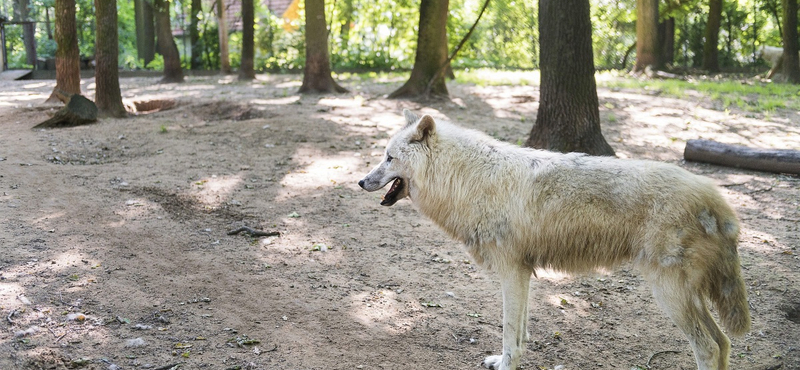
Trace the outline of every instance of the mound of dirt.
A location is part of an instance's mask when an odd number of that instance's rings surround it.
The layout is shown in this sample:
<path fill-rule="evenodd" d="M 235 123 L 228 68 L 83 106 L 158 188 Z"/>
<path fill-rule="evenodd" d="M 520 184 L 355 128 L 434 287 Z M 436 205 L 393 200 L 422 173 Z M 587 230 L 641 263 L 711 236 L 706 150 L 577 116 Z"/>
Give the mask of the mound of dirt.
<path fill-rule="evenodd" d="M 239 121 L 243 121 L 261 118 L 270 118 L 276 116 L 276 114 L 261 108 L 252 107 L 242 104 L 238 104 L 225 101 L 215 101 L 213 102 L 203 103 L 191 107 L 191 111 L 196 115 L 208 121 L 221 121 L 226 120 Z"/>

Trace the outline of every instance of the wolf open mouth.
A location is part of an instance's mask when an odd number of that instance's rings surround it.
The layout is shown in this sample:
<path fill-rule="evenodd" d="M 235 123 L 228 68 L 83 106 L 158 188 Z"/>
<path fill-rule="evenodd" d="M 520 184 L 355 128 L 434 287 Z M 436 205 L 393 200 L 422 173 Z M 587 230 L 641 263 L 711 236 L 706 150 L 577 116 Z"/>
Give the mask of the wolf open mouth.
<path fill-rule="evenodd" d="M 381 205 L 386 206 L 391 206 L 396 203 L 400 199 L 399 195 L 403 193 L 406 185 L 404 179 L 397 177 L 393 182 L 389 190 L 382 198 Z"/>

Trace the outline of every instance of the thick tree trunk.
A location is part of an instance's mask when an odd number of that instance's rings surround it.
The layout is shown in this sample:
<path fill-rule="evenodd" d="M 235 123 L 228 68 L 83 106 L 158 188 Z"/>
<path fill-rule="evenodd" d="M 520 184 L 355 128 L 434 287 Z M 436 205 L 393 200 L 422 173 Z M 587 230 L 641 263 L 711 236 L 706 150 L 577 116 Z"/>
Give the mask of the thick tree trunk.
<path fill-rule="evenodd" d="M 65 106 L 60 109 L 49 119 L 34 126 L 32 129 L 64 127 L 69 127 L 87 124 L 97 121 L 97 116 L 98 110 L 96 106 L 93 102 L 79 94 L 68 94 L 62 91 L 56 90 L 53 93 L 59 95 L 59 100 L 65 101 Z"/>
<path fill-rule="evenodd" d="M 57 46 L 55 57 L 56 65 L 56 87 L 46 102 L 52 102 L 59 101 L 59 95 L 56 91 L 63 91 L 69 94 L 80 94 L 80 65 L 79 52 L 76 29 L 76 17 L 75 0 L 55 0 L 55 39 Z"/>
<path fill-rule="evenodd" d="M 656 68 L 659 60 L 658 53 L 658 34 L 657 30 L 658 18 L 658 0 L 637 0 L 637 10 L 636 33 L 637 37 L 636 50 L 636 62 L 633 71 L 635 73 L 643 72 L 647 67 Z"/>
<path fill-rule="evenodd" d="M 797 0 L 783 0 L 784 15 L 783 42 L 784 40 L 783 71 L 789 82 L 796 84 L 800 84 L 800 58 L 798 55 L 798 5 Z"/>
<path fill-rule="evenodd" d="M 242 0 L 242 20 L 243 24 L 242 43 L 242 51 L 240 69 L 238 79 L 245 81 L 255 79 L 254 64 L 254 0 Z"/>
<path fill-rule="evenodd" d="M 228 28 L 226 16 L 226 9 L 224 0 L 216 0 L 216 4 L 218 20 L 218 24 L 220 65 L 220 69 L 223 74 L 230 74 L 231 70 L 229 54 L 229 43 Z"/>
<path fill-rule="evenodd" d="M 413 98 L 423 96 L 429 83 L 433 79 L 440 67 L 444 65 L 448 57 L 448 50 L 446 29 L 449 0 L 422 0 L 420 7 L 419 29 L 415 60 L 409 80 L 400 88 L 389 95 L 390 98 Z M 433 83 L 430 91 L 431 95 L 448 96 L 448 92 L 445 81 L 445 77 L 442 73 Z"/>
<path fill-rule="evenodd" d="M 539 21 L 541 76 L 541 99 L 536 121 L 532 129 L 526 145 L 530 147 L 562 152 L 582 152 L 594 155 L 614 155 L 614 151 L 605 140 L 601 132 L 593 59 L 589 0 L 539 0 Z"/>
<path fill-rule="evenodd" d="M 674 62 L 675 29 L 675 20 L 673 17 L 669 17 L 659 24 L 658 35 L 658 43 L 661 49 L 659 63 L 660 69 L 666 68 L 667 65 L 672 65 Z"/>
<path fill-rule="evenodd" d="M 155 58 L 155 26 L 152 2 L 148 0 L 134 0 L 135 12 L 137 55 L 139 59 L 143 60 L 145 67 Z"/>
<path fill-rule="evenodd" d="M 709 0 L 709 13 L 705 31 L 705 38 L 703 60 L 703 68 L 709 72 L 714 73 L 719 72 L 718 51 L 719 35 L 722 13 L 722 6 L 723 0 Z"/>
<path fill-rule="evenodd" d="M 780 173 L 800 174 L 800 151 L 794 150 L 760 149 L 755 149 L 742 146 L 725 144 L 708 140 L 688 140 L 683 157 L 687 160 L 762 171 Z"/>
<path fill-rule="evenodd" d="M 191 0 L 190 13 L 190 31 L 191 53 L 191 57 L 190 66 L 192 70 L 202 69 L 202 47 L 199 28 L 199 16 L 202 11 L 202 0 Z"/>
<path fill-rule="evenodd" d="M 305 0 L 306 20 L 305 39 L 306 49 L 306 57 L 303 82 L 299 92 L 303 93 L 312 92 L 346 92 L 347 90 L 342 87 L 332 78 L 328 51 L 327 32 L 327 26 L 325 18 L 324 5 L 324 0 Z"/>
<path fill-rule="evenodd" d="M 161 82 L 170 83 L 183 82 L 184 78 L 181 64 L 180 55 L 172 34 L 170 19 L 170 0 L 154 0 L 154 7 L 156 22 L 156 27 L 158 51 L 164 58 L 164 73 Z"/>
<path fill-rule="evenodd" d="M 97 23 L 95 48 L 96 54 L 96 67 L 95 72 L 96 88 L 95 103 L 101 116 L 124 117 L 128 114 L 122 102 L 119 82 L 118 61 L 118 22 L 116 0 L 95 0 L 95 8 Z"/>

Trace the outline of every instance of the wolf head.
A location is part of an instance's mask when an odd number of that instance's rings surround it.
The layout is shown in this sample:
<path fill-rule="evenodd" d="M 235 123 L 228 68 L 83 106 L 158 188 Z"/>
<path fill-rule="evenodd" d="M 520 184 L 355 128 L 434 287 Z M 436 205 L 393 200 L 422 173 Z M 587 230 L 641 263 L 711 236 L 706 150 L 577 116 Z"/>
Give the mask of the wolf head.
<path fill-rule="evenodd" d="M 430 115 L 425 115 L 421 118 L 408 110 L 403 111 L 407 123 L 404 128 L 394 135 L 387 146 L 383 160 L 358 183 L 360 187 L 370 192 L 378 190 L 392 182 L 390 189 L 384 196 L 381 205 L 390 206 L 411 194 L 412 179 L 420 164 L 424 163 L 431 145 L 436 138 L 436 125 L 434 120 Z"/>

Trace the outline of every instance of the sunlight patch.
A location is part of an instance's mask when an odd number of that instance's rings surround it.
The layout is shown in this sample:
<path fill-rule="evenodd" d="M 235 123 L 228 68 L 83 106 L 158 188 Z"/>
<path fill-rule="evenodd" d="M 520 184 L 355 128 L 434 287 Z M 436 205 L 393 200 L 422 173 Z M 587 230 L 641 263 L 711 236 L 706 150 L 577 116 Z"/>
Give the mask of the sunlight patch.
<path fill-rule="evenodd" d="M 193 183 L 192 193 L 197 199 L 201 203 L 207 206 L 214 207 L 220 206 L 223 202 L 227 201 L 229 196 L 232 194 L 236 187 L 240 186 L 243 181 L 242 177 L 238 175 L 230 176 L 224 176 L 220 177 L 213 175 L 210 177 L 202 179 Z"/>
<path fill-rule="evenodd" d="M 378 291 L 359 293 L 351 296 L 351 316 L 358 322 L 367 327 L 374 328 L 380 328 L 386 331 L 396 333 L 401 333 L 410 330 L 413 326 L 413 320 L 403 320 L 399 318 L 400 314 L 400 306 L 397 293 L 390 290 L 378 290 Z"/>
<path fill-rule="evenodd" d="M 251 104 L 266 105 L 286 105 L 294 103 L 300 100 L 300 95 L 294 95 L 283 98 L 269 99 L 254 99 L 250 100 Z"/>
<path fill-rule="evenodd" d="M 340 155 L 335 157 L 323 157 L 306 164 L 305 167 L 290 172 L 281 180 L 281 185 L 287 188 L 288 192 L 284 192 L 277 200 L 282 200 L 291 197 L 295 192 L 300 193 L 315 189 L 327 189 L 341 187 L 355 187 L 354 183 L 352 184 L 353 171 L 362 168 L 362 158 L 351 155 Z"/>

